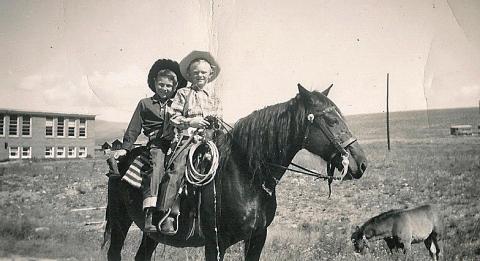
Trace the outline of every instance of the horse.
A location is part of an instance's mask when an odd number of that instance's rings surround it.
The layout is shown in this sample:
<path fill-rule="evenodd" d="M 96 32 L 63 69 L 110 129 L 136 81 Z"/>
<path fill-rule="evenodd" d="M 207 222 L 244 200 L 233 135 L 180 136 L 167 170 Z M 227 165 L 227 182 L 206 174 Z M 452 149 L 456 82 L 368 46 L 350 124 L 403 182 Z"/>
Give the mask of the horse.
<path fill-rule="evenodd" d="M 332 86 L 321 92 L 307 90 L 298 83 L 298 94 L 288 101 L 260 109 L 237 121 L 232 130 L 218 136 L 216 142 L 221 157 L 214 181 L 201 188 L 200 200 L 201 206 L 198 213 L 200 233 L 189 234 L 188 225 L 192 220 L 187 214 L 179 215 L 179 231 L 174 235 L 167 236 L 160 233 L 144 233 L 135 260 L 149 260 L 158 243 L 179 247 L 204 247 L 205 261 L 222 260 L 227 249 L 235 243 L 244 241 L 244 260 L 259 260 L 267 235 L 267 228 L 273 221 L 277 205 L 275 187 L 298 151 L 304 149 L 319 156 L 331 166 L 339 171 L 345 169 L 344 180 L 359 179 L 364 173 L 367 167 L 367 160 L 363 150 L 351 133 L 340 110 L 327 96 Z M 104 234 L 105 242 L 110 241 L 107 256 L 108 260 L 120 260 L 122 247 L 130 226 L 134 221 L 140 229 L 144 227 L 141 192 L 118 179 L 110 178 L 108 182 L 108 201 L 106 213 L 106 228 Z M 195 207 L 195 203 L 182 201 L 180 208 L 182 213 L 189 213 L 188 208 Z M 341 164 L 346 158 L 349 162 L 348 166 Z"/>
<path fill-rule="evenodd" d="M 423 241 L 430 255 L 433 260 L 438 260 L 440 251 L 438 243 L 438 238 L 441 234 L 441 226 L 438 211 L 438 207 L 431 205 L 425 205 L 409 209 L 395 209 L 385 212 L 370 219 L 360 227 L 357 227 L 352 234 L 351 239 L 356 253 L 363 253 L 368 246 L 368 240 L 378 240 L 385 239 L 391 254 L 394 250 L 403 249 L 407 257 L 411 249 L 411 243 L 418 243 Z"/>

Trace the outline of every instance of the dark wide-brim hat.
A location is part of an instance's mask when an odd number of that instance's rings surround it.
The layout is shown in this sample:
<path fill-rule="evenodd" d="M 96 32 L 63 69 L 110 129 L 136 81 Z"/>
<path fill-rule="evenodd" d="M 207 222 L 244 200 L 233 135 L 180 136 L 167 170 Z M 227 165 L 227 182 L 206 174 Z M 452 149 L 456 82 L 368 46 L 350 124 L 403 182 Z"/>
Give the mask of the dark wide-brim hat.
<path fill-rule="evenodd" d="M 155 80 L 160 70 L 167 69 L 172 71 L 176 74 L 177 78 L 177 89 L 185 87 L 187 83 L 186 79 L 181 75 L 179 64 L 175 61 L 168 59 L 158 59 L 152 66 L 148 74 L 148 78 L 147 80 L 149 88 L 154 92 L 155 92 Z"/>
<path fill-rule="evenodd" d="M 188 75 L 188 70 L 191 63 L 196 60 L 201 59 L 205 60 L 210 64 L 213 69 L 213 73 L 211 79 L 210 77 L 209 82 L 213 81 L 219 75 L 220 71 L 220 67 L 218 63 L 215 59 L 209 52 L 205 51 L 193 51 L 180 61 L 180 70 L 184 78 L 191 82 L 192 82 Z"/>

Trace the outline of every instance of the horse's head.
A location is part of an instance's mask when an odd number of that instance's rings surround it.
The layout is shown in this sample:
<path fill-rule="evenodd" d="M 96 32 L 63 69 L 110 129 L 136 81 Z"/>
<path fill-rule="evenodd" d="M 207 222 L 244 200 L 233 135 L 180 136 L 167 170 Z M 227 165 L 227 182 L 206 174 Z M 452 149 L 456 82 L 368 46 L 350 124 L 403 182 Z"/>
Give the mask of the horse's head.
<path fill-rule="evenodd" d="M 348 171 L 343 179 L 359 178 L 362 176 L 367 167 L 367 160 L 362 148 L 351 133 L 343 117 L 336 106 L 327 96 L 331 86 L 322 92 L 314 91 L 310 92 L 298 84 L 299 93 L 297 96 L 305 106 L 305 121 L 307 126 L 303 140 L 303 148 L 323 158 L 331 166 L 341 171 L 348 165 Z"/>
<path fill-rule="evenodd" d="M 365 251 L 365 249 L 368 249 L 368 245 L 367 240 L 362 228 L 361 228 L 357 226 L 351 236 L 351 241 L 354 247 L 355 252 L 358 253 L 362 253 L 362 255 Z"/>

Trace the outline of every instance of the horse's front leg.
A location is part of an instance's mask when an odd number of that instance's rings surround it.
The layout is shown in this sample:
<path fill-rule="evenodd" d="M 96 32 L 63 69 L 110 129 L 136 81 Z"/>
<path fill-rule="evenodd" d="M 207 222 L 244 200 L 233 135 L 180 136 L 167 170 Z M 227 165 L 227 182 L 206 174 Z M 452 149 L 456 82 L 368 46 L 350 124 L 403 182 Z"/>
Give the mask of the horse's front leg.
<path fill-rule="evenodd" d="M 142 241 L 140 246 L 137 252 L 135 257 L 135 261 L 138 261 L 151 260 L 152 255 L 156 248 L 158 244 L 158 242 L 154 240 L 147 235 L 147 233 L 143 233 Z"/>
<path fill-rule="evenodd" d="M 202 219 L 203 223 L 202 229 L 204 234 L 205 242 L 205 261 L 223 261 L 226 250 L 228 247 L 222 239 L 221 235 L 218 233 L 219 231 L 218 227 L 214 218 L 210 218 L 206 219 L 207 214 L 204 208 L 203 215 L 204 219 Z M 209 213 L 210 217 L 214 217 L 214 213 Z"/>
<path fill-rule="evenodd" d="M 264 246 L 267 235 L 267 229 L 265 228 L 263 229 L 258 231 L 254 234 L 248 239 L 244 240 L 245 245 L 244 249 L 245 259 L 247 261 L 258 261 L 260 258 L 261 253 Z"/>
<path fill-rule="evenodd" d="M 225 253 L 225 248 L 221 247 L 220 246 L 215 240 L 210 240 L 206 239 L 205 246 L 205 260 L 208 261 L 223 261 Z"/>

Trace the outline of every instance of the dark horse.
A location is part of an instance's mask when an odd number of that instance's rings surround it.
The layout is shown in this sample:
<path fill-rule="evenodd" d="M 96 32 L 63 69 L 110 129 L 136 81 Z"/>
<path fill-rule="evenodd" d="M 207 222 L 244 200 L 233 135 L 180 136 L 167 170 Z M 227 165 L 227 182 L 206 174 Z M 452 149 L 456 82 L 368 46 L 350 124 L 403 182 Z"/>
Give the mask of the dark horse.
<path fill-rule="evenodd" d="M 245 260 L 259 260 L 267 235 L 267 228 L 273 220 L 277 207 L 275 191 L 275 185 L 285 172 L 281 165 L 287 168 L 298 151 L 305 149 L 314 154 L 318 155 L 338 170 L 343 170 L 342 154 L 348 156 L 349 164 L 345 179 L 360 178 L 366 169 L 366 158 L 362 149 L 350 133 L 341 114 L 333 102 L 326 97 L 330 88 L 322 92 L 309 91 L 298 84 L 299 93 L 288 101 L 261 109 L 238 121 L 231 132 L 220 136 L 217 142 L 220 153 L 220 162 L 215 180 L 202 188 L 199 216 L 202 233 L 187 238 L 189 215 L 180 215 L 178 233 L 173 236 L 166 236 L 158 233 L 143 235 L 141 245 L 135 257 L 136 260 L 149 260 L 158 243 L 179 247 L 194 247 L 205 246 L 205 260 L 222 260 L 227 248 L 236 243 L 243 240 L 245 244 Z M 144 218 L 142 208 L 142 199 L 140 191 L 117 179 L 110 178 L 108 192 L 107 223 L 105 237 L 111 241 L 108 251 L 108 260 L 119 260 L 126 235 L 133 221 L 142 229 L 144 225 Z M 182 202 L 181 213 L 189 213 L 184 203 Z"/>

